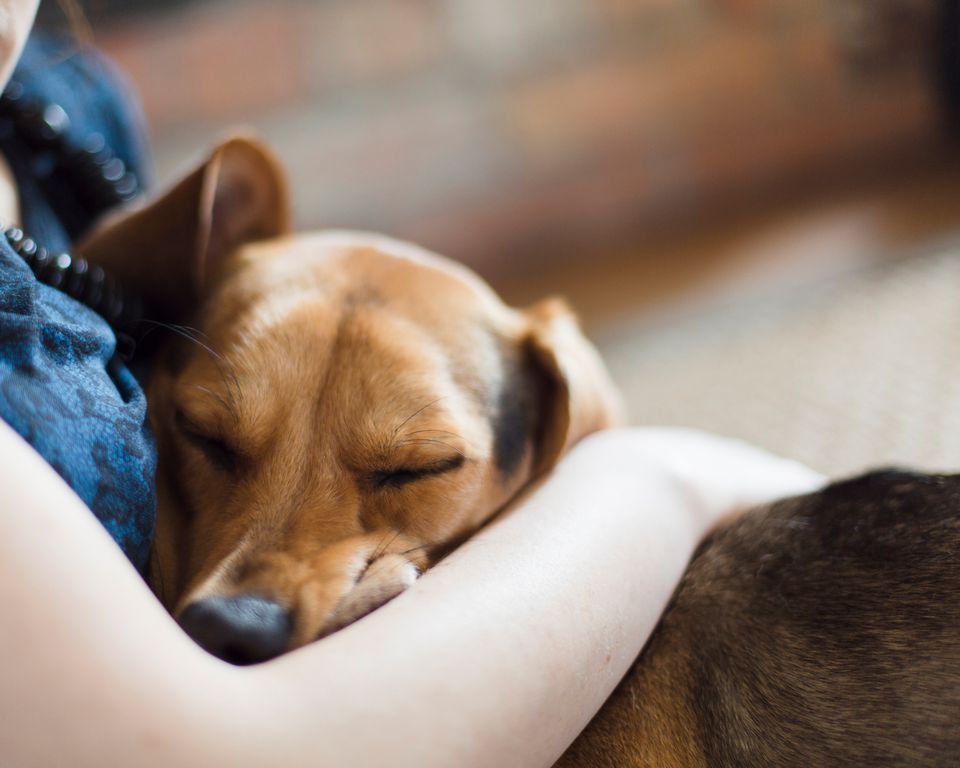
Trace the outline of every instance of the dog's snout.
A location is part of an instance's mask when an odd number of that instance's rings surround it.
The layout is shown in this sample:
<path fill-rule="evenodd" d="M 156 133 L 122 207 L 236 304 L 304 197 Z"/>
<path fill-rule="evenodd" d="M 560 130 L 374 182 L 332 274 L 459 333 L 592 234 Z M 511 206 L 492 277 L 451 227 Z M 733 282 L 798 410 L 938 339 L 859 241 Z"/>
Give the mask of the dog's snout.
<path fill-rule="evenodd" d="M 287 649 L 292 629 L 291 617 L 288 611 L 277 602 L 254 595 L 242 595 L 235 597 L 214 596 L 201 599 L 187 606 L 182 612 L 179 619 L 180 626 L 202 647 L 210 653 L 230 663 L 239 665 L 256 663 L 276 657 Z"/>

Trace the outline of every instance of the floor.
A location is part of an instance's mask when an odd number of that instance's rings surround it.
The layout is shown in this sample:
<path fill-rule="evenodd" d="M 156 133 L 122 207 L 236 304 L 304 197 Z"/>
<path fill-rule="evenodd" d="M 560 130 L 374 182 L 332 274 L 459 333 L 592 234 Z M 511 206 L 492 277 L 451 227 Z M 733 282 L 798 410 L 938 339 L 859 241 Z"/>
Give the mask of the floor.
<path fill-rule="evenodd" d="M 960 465 L 960 177 L 956 161 L 946 160 L 921 169 L 846 189 L 829 197 L 730 218 L 711 227 L 656 242 L 546 274 L 530 275 L 497 286 L 511 302 L 522 305 L 546 293 L 564 293 L 581 315 L 586 330 L 598 343 L 626 399 L 633 424 L 682 424 L 737 436 L 805 462 L 834 476 L 879 464 L 900 464 L 945 469 Z"/>

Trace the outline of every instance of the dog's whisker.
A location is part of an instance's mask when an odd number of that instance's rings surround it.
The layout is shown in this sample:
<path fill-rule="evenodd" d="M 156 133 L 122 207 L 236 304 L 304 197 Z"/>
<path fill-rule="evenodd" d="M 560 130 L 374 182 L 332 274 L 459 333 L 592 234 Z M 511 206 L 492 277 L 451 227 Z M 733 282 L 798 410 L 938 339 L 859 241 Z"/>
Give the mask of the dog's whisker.
<path fill-rule="evenodd" d="M 162 324 L 172 329 L 176 329 L 190 335 L 194 339 L 201 339 L 206 340 L 210 337 L 201 329 L 196 327 L 183 324 Z"/>
<path fill-rule="evenodd" d="M 151 320 L 144 320 L 144 322 L 160 328 L 168 330 L 176 334 L 199 347 L 205 351 L 217 360 L 223 360 L 222 355 L 197 337 L 201 332 L 191 327 Z"/>
<path fill-rule="evenodd" d="M 386 542 L 389 540 L 385 536 L 375 547 L 372 554 L 368 558 L 368 565 L 380 558 L 388 545 Z"/>
<path fill-rule="evenodd" d="M 229 412 L 234 416 L 234 405 L 232 400 L 222 394 L 202 385 L 196 384 L 191 386 L 192 388 L 209 396 L 225 408 Z"/>
<path fill-rule="evenodd" d="M 429 433 L 446 435 L 463 440 L 462 436 L 457 433 L 447 430 L 426 429 L 422 429 L 404 433 L 404 437 L 425 433 Z"/>
<path fill-rule="evenodd" d="M 422 413 L 429 408 L 446 399 L 446 396 L 442 396 L 428 403 L 413 413 L 396 426 L 393 432 L 394 435 L 398 434 L 401 429 L 414 418 Z"/>
<path fill-rule="evenodd" d="M 414 553 L 421 552 L 427 555 L 432 547 L 429 545 L 420 545 L 403 551 L 396 553 L 397 555 L 402 556 L 406 556 L 410 555 Z"/>
<path fill-rule="evenodd" d="M 441 437 L 406 437 L 398 443 L 402 445 L 406 444 L 427 443 L 437 443 L 447 445 L 452 445 Z"/>
<path fill-rule="evenodd" d="M 218 362 L 217 367 L 221 379 L 227 388 L 228 396 L 227 408 L 231 416 L 235 421 L 238 420 L 238 401 L 242 400 L 242 392 L 238 378 L 233 370 L 227 369 Z"/>
<path fill-rule="evenodd" d="M 207 352 L 213 359 L 221 378 L 227 386 L 230 396 L 228 400 L 221 401 L 228 410 L 233 418 L 237 419 L 236 401 L 240 399 L 241 391 L 239 381 L 234 371 L 226 367 L 223 355 L 214 349 L 199 337 L 208 338 L 207 334 L 199 329 L 189 326 L 153 320 L 145 320 L 144 322 L 158 328 L 167 329 Z"/>
<path fill-rule="evenodd" d="M 466 454 L 458 448 L 440 439 L 422 438 L 412 438 L 400 442 L 399 445 L 440 445 L 449 449 L 461 457 L 466 458 Z"/>
<path fill-rule="evenodd" d="M 375 549 L 373 554 L 368 559 L 368 565 L 383 556 L 389 548 L 403 533 L 403 529 L 397 529 L 392 536 L 385 536 Z"/>

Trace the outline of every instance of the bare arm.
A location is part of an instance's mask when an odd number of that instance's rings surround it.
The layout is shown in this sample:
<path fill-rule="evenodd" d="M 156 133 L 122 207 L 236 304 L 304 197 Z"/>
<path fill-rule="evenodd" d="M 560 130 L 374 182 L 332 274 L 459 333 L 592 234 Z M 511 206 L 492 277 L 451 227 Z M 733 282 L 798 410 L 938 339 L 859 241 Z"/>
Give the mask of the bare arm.
<path fill-rule="evenodd" d="M 813 487 L 819 478 L 793 465 L 727 441 L 687 432 L 629 430 L 594 436 L 576 449 L 545 484 L 513 512 L 475 537 L 405 594 L 367 618 L 328 639 L 256 668 L 231 668 L 197 649 L 165 614 L 92 516 L 33 451 L 0 421 L 0 488 L 0 606 L 0 755 L 6 765 L 59 764 L 69 756 L 71 765 L 351 765 L 432 766 L 549 765 L 592 715 L 635 657 L 654 625 L 697 540 L 718 517 L 744 504 Z"/>

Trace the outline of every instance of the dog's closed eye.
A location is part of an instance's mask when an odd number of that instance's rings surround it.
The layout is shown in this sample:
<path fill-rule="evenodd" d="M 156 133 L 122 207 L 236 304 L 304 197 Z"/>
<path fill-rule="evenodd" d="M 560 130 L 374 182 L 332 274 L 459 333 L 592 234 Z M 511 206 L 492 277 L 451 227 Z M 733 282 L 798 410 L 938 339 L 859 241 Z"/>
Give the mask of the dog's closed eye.
<path fill-rule="evenodd" d="M 225 472 L 234 472 L 237 468 L 239 461 L 239 453 L 221 436 L 208 431 L 193 421 L 181 411 L 177 411 L 175 417 L 177 425 L 184 438 L 205 456 L 212 465 Z"/>
<path fill-rule="evenodd" d="M 465 462 L 465 458 L 462 454 L 434 461 L 419 467 L 403 467 L 392 469 L 379 470 L 369 474 L 369 482 L 376 488 L 399 488 L 421 479 L 451 472 L 461 468 Z"/>

